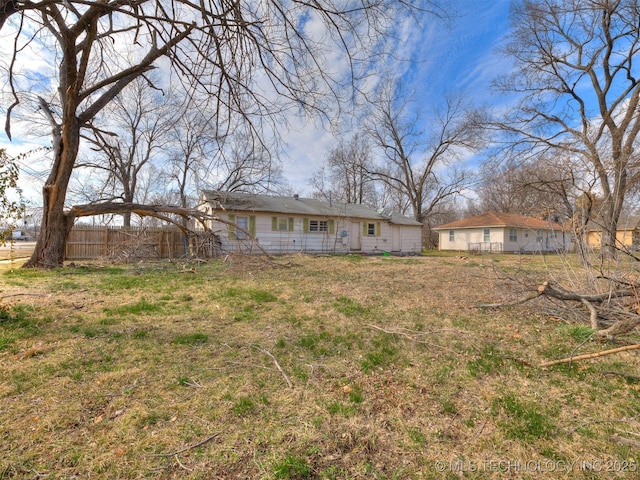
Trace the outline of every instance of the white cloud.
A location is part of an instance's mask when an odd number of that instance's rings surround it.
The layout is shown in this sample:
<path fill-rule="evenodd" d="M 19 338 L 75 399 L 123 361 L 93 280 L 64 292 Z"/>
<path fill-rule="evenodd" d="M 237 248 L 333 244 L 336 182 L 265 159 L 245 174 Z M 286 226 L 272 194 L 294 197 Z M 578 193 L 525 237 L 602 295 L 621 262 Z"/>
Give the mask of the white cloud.
<path fill-rule="evenodd" d="M 369 74 L 360 85 L 369 92 L 376 87 L 383 73 L 390 72 L 401 78 L 418 93 L 421 104 L 417 108 L 432 110 L 433 104 L 450 89 L 468 90 L 478 98 L 487 98 L 489 84 L 494 75 L 502 69 L 504 64 L 490 50 L 500 37 L 506 25 L 507 0 L 491 1 L 486 0 L 475 2 L 460 2 L 459 9 L 467 15 L 454 20 L 450 29 L 443 22 L 432 15 L 426 15 L 420 24 L 409 18 L 399 19 L 394 36 L 387 39 L 394 53 L 383 65 L 368 64 Z M 310 193 L 308 182 L 312 175 L 321 165 L 330 147 L 334 145 L 335 137 L 319 122 L 312 122 L 299 118 L 291 118 L 281 134 L 288 148 L 282 158 L 285 177 L 299 194 Z M 40 145 L 50 145 L 49 129 L 43 121 L 40 130 L 44 137 L 31 136 L 32 126 L 17 118 L 13 125 L 14 142 L 10 143 L 4 134 L 0 135 L 0 147 L 6 147 L 11 155 L 16 155 Z M 51 90 L 55 81 L 55 64 L 41 50 L 42 45 L 35 43 L 33 47 L 22 53 L 20 68 L 23 73 L 38 72 L 43 90 Z M 320 52 L 325 55 L 325 72 L 344 79 L 349 71 L 349 62 L 343 52 L 337 49 Z M 304 19 L 305 31 L 315 39 L 327 40 L 327 30 L 318 17 L 312 14 Z M 39 202 L 42 184 L 34 177 L 25 175 L 21 183 L 26 194 Z M 38 173 L 47 172 L 49 159 L 29 160 L 29 168 Z M 19 106 L 23 118 L 37 118 L 39 114 L 35 110 L 35 103 Z M 275 101 L 275 92 L 265 77 L 258 79 L 265 95 Z M 10 31 L 5 27 L 0 38 L 5 43 L 11 40 Z M 0 59 L 6 66 L 8 49 L 4 49 Z M 7 108 L 6 84 L 2 105 Z M 329 113 L 335 120 L 338 113 Z M 329 105 L 329 112 L 336 111 Z"/>

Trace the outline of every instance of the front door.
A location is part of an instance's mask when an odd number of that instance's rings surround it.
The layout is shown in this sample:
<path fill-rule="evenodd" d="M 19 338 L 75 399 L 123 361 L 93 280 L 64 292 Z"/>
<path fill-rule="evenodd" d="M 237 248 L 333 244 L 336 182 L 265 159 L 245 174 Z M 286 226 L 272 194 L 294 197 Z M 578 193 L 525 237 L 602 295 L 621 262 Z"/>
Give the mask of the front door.
<path fill-rule="evenodd" d="M 350 250 L 361 250 L 361 222 L 352 222 L 350 228 Z"/>
<path fill-rule="evenodd" d="M 401 251 L 401 238 L 400 227 L 395 225 L 391 227 L 392 229 L 392 251 L 397 252 Z"/>

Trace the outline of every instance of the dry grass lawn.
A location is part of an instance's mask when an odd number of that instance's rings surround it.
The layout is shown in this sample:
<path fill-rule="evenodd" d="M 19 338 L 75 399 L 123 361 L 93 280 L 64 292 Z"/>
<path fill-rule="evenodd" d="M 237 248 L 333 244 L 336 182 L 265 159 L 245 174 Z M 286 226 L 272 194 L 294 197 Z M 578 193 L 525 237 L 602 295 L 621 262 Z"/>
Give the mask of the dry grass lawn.
<path fill-rule="evenodd" d="M 535 302 L 501 309 L 483 309 L 476 306 L 516 298 L 522 293 L 499 272 L 540 281 L 568 274 L 561 258 L 553 257 L 482 256 L 463 259 L 452 257 L 319 257 L 291 256 L 270 263 L 260 259 L 234 258 L 194 266 L 168 263 L 127 266 L 102 264 L 75 265 L 49 272 L 5 268 L 0 277 L 0 478 L 132 479 L 136 478 L 243 479 L 414 479 L 468 478 L 631 479 L 640 477 L 640 354 L 638 350 L 542 369 L 536 366 L 544 361 L 609 349 L 616 345 L 589 341 L 589 328 L 539 314 Z M 636 333 L 622 340 L 640 344 Z"/>

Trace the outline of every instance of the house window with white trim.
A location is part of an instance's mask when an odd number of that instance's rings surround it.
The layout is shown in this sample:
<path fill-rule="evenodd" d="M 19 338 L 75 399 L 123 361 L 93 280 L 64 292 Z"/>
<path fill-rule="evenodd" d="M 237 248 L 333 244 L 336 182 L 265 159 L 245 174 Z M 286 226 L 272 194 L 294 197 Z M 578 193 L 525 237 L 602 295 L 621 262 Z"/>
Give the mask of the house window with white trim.
<path fill-rule="evenodd" d="M 455 242 L 455 230 L 449 230 L 449 242 Z"/>
<path fill-rule="evenodd" d="M 325 220 L 309 220 L 309 231 L 312 232 L 327 232 L 328 230 L 328 222 Z"/>
<path fill-rule="evenodd" d="M 513 228 L 512 227 L 509 231 L 509 241 L 514 243 L 517 242 L 517 230 Z"/>
<path fill-rule="evenodd" d="M 490 228 L 484 228 L 483 235 L 483 241 L 486 242 L 490 242 Z"/>
<path fill-rule="evenodd" d="M 536 233 L 536 242 L 541 243 L 543 242 L 543 234 L 542 230 L 537 230 Z"/>

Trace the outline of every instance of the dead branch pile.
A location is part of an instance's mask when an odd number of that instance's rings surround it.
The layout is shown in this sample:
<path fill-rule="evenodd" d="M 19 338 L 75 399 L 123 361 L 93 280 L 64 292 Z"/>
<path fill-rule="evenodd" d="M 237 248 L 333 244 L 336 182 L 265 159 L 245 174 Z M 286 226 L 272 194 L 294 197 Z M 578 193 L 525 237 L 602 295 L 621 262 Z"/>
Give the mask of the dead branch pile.
<path fill-rule="evenodd" d="M 546 297 L 567 302 L 580 303 L 589 314 L 589 324 L 596 332 L 597 338 L 613 340 L 617 336 L 633 332 L 640 324 L 640 316 L 638 312 L 640 305 L 635 285 L 628 285 L 627 288 L 613 289 L 608 292 L 597 294 L 579 294 L 569 290 L 554 282 L 545 282 L 538 287 L 538 292 Z"/>
<path fill-rule="evenodd" d="M 518 300 L 506 303 L 479 305 L 484 308 L 493 308 L 521 304 L 537 298 L 542 298 L 551 302 L 543 308 L 547 314 L 572 321 L 588 323 L 595 332 L 595 338 L 603 340 L 613 340 L 618 336 L 635 332 L 640 326 L 640 297 L 637 293 L 640 289 L 640 284 L 626 282 L 606 292 L 593 294 L 582 294 L 568 289 L 556 282 L 547 281 L 537 286 L 535 291 Z"/>

